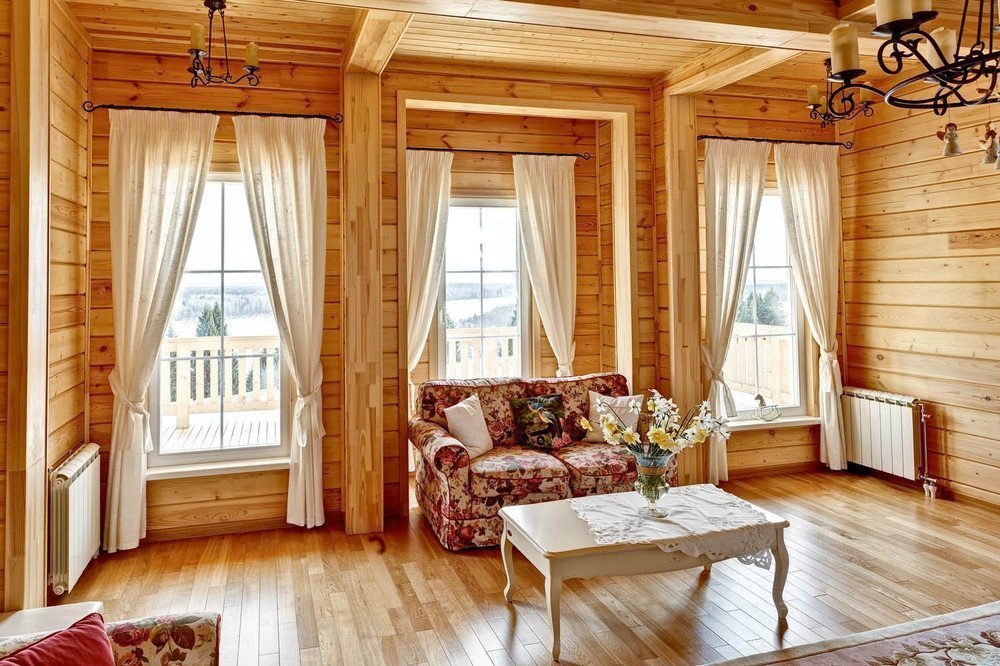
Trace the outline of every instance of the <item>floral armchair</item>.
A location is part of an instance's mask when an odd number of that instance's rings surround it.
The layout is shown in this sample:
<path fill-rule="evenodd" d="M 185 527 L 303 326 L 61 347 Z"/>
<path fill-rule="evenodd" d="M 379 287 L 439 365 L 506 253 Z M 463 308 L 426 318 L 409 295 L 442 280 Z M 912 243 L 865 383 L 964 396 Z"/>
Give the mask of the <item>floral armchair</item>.
<path fill-rule="evenodd" d="M 603 443 L 581 442 L 585 434 L 579 420 L 589 413 L 589 391 L 616 397 L 628 394 L 627 380 L 621 374 L 603 373 L 569 378 L 526 379 L 435 380 L 420 386 L 417 397 L 417 414 L 409 423 L 409 439 L 420 452 L 416 467 L 416 492 L 419 505 L 440 542 L 449 550 L 498 545 L 503 522 L 497 513 L 505 505 L 538 503 L 571 497 L 631 490 L 636 477 L 634 460 L 625 449 Z M 575 443 L 551 452 L 526 447 L 519 433 L 510 404 L 511 399 L 551 394 L 562 393 L 565 416 L 562 427 Z M 494 448 L 472 460 L 464 446 L 448 432 L 444 410 L 474 394 L 478 394 Z"/>

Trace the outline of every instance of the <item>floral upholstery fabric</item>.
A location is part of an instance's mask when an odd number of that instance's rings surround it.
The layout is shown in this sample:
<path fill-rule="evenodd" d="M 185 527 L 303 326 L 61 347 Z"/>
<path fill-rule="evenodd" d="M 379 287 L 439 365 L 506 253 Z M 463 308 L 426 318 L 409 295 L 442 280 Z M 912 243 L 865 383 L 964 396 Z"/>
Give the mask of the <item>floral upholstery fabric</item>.
<path fill-rule="evenodd" d="M 106 623 L 105 627 L 118 666 L 182 665 L 187 666 L 219 666 L 219 634 L 221 615 L 213 612 L 192 612 L 183 614 L 158 616 L 126 621 Z M 0 659 L 47 636 L 49 632 L 11 637 L 0 640 Z"/>
<path fill-rule="evenodd" d="M 604 486 L 630 484 L 636 480 L 635 458 L 623 447 L 612 446 L 605 443 L 578 443 L 571 446 L 551 453 L 565 465 L 571 475 L 570 483 L 574 491 Z"/>
<path fill-rule="evenodd" d="M 471 483 L 470 489 L 473 496 L 485 498 L 500 496 L 521 497 L 540 493 L 555 494 L 565 498 L 569 490 L 567 470 L 559 461 L 545 452 L 518 447 L 496 447 L 485 454 L 472 460 L 470 467 Z"/>
<path fill-rule="evenodd" d="M 416 465 L 417 501 L 441 545 L 451 550 L 498 545 L 503 521 L 497 514 L 503 506 L 551 501 L 577 496 L 632 490 L 634 471 L 622 473 L 622 460 L 603 451 L 589 451 L 583 447 L 608 445 L 574 444 L 551 453 L 527 448 L 518 433 L 510 403 L 512 399 L 562 394 L 564 412 L 564 432 L 573 442 L 582 439 L 584 432 L 579 424 L 580 417 L 589 415 L 589 390 L 616 397 L 629 394 L 626 380 L 622 375 L 605 373 L 569 378 L 544 379 L 442 380 L 427 382 L 418 389 L 418 415 L 410 421 L 409 439 L 420 452 Z M 495 448 L 473 461 L 463 445 L 447 431 L 444 410 L 475 393 L 479 397 Z M 571 468 L 552 454 L 572 454 L 574 465 L 586 469 L 586 473 Z M 603 459 L 612 467 L 606 472 L 598 469 Z"/>
<path fill-rule="evenodd" d="M 559 449 L 571 443 L 568 436 L 563 433 L 564 411 L 562 394 L 547 395 L 513 399 L 511 405 L 515 417 L 515 421 L 526 446 L 545 451 Z"/>
<path fill-rule="evenodd" d="M 219 629 L 221 618 L 218 613 L 206 612 L 193 612 L 183 614 L 159 616 L 106 624 L 106 628 L 118 666 L 144 666 L 148 664 L 195 666 L 219 666 Z"/>

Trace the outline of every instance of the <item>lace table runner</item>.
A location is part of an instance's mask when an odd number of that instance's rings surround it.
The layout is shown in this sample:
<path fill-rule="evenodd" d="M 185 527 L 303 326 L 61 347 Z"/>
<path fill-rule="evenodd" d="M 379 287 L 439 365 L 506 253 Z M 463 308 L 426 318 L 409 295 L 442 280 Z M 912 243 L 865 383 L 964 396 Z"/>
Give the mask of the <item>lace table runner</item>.
<path fill-rule="evenodd" d="M 663 518 L 638 516 L 637 509 L 646 506 L 646 501 L 634 492 L 590 496 L 572 499 L 571 505 L 579 517 L 587 523 L 598 544 L 654 544 L 666 552 L 680 551 L 692 557 L 706 556 L 714 562 L 736 557 L 742 563 L 769 569 L 771 564 L 771 548 L 775 547 L 776 531 L 764 514 L 749 503 L 710 484 L 673 487 L 658 505 L 669 513 Z"/>

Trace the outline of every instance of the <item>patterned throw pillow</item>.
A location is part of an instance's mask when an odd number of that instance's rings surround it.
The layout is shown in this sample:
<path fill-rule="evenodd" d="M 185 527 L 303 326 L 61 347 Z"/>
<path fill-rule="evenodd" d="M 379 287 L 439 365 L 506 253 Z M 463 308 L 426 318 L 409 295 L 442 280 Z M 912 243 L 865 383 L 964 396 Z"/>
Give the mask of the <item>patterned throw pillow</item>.
<path fill-rule="evenodd" d="M 565 413 L 562 394 L 553 394 L 533 397 L 512 399 L 510 403 L 518 427 L 525 440 L 527 446 L 542 450 L 556 450 L 571 443 L 569 436 L 564 433 L 563 424 Z"/>

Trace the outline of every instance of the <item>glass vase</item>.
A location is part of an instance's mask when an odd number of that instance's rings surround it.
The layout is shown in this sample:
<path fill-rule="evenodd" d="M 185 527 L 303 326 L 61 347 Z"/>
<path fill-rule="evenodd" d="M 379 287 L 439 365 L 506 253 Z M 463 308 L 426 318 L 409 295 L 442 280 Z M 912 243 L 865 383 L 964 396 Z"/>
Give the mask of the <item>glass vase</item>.
<path fill-rule="evenodd" d="M 670 486 L 666 479 L 667 471 L 674 454 L 668 454 L 660 456 L 645 456 L 634 454 L 637 464 L 637 479 L 634 485 L 636 492 L 647 501 L 647 506 L 643 507 L 638 510 L 639 515 L 648 517 L 661 518 L 667 515 L 666 510 L 659 507 L 658 502 L 669 490 Z"/>

